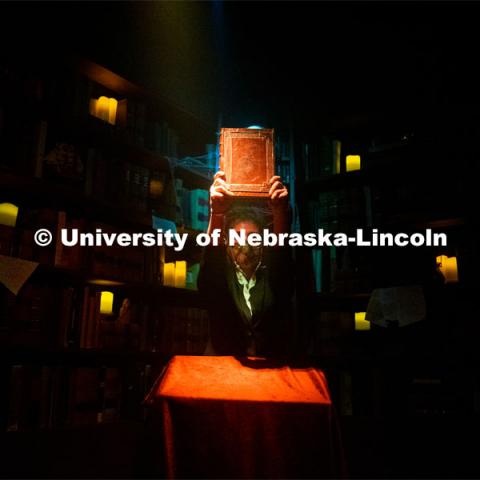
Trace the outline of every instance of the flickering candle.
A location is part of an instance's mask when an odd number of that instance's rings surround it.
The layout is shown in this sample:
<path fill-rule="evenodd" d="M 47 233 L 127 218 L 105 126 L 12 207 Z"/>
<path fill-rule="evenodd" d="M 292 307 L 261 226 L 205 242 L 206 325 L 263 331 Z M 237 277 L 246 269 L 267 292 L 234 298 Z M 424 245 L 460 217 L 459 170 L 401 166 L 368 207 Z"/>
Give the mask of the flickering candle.
<path fill-rule="evenodd" d="M 9 203 L 0 203 L 0 224 L 8 226 L 15 227 L 17 219 L 18 213 L 18 207 L 13 204 Z"/>
<path fill-rule="evenodd" d="M 101 119 L 108 122 L 109 118 L 109 99 L 105 96 L 101 96 L 98 100 L 96 106 L 96 116 Z"/>
<path fill-rule="evenodd" d="M 457 259 L 455 256 L 449 257 L 442 255 L 436 258 L 438 268 L 444 277 L 446 283 L 453 283 L 458 282 L 458 276 Z"/>
<path fill-rule="evenodd" d="M 347 172 L 351 171 L 360 170 L 361 166 L 361 157 L 358 155 L 347 155 L 346 158 L 346 170 Z"/>
<path fill-rule="evenodd" d="M 355 312 L 355 330 L 360 331 L 370 330 L 371 326 L 370 322 L 365 319 L 366 315 L 366 312 Z"/>
<path fill-rule="evenodd" d="M 102 314 L 111 315 L 113 312 L 113 302 L 114 296 L 112 292 L 108 291 L 103 291 L 101 292 L 100 303 L 100 313 Z"/>
<path fill-rule="evenodd" d="M 451 257 L 447 258 L 445 268 L 445 279 L 446 283 L 453 283 L 458 282 L 457 258 L 454 256 L 455 257 Z"/>

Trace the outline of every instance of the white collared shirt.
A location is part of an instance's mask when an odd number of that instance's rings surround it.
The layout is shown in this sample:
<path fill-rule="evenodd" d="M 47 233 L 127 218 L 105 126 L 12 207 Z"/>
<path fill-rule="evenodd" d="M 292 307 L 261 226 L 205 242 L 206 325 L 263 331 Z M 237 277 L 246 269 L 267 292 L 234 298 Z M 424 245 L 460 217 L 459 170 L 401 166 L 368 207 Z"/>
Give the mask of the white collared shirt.
<path fill-rule="evenodd" d="M 250 311 L 251 315 L 253 315 L 252 307 L 250 301 L 251 293 L 251 289 L 255 286 L 256 282 L 256 272 L 260 266 L 261 262 L 259 262 L 251 278 L 248 281 L 238 264 L 235 261 L 235 269 L 236 277 L 238 282 L 243 288 L 243 295 L 246 303 Z"/>

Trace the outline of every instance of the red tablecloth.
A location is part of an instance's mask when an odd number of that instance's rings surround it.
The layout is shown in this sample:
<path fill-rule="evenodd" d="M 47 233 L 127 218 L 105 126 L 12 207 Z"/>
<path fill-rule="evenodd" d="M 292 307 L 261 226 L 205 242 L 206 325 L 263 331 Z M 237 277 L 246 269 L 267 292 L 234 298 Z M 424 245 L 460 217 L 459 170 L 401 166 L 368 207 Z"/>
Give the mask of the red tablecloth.
<path fill-rule="evenodd" d="M 169 478 L 344 478 L 345 472 L 340 437 L 325 377 L 322 371 L 314 368 L 293 368 L 257 358 L 237 358 L 229 356 L 175 356 L 169 363 L 166 370 L 146 399 L 158 438 L 152 440 L 158 443 L 158 457 L 163 475 Z"/>

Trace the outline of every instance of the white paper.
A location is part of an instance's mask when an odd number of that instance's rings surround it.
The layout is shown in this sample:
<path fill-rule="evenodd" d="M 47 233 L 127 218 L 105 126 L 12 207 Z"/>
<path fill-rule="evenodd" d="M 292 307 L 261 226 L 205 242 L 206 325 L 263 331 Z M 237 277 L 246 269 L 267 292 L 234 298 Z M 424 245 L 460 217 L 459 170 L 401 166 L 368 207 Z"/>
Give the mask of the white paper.
<path fill-rule="evenodd" d="M 8 256 L 0 255 L 0 282 L 4 284 L 10 291 L 16 295 L 37 267 L 39 263 Z"/>
<path fill-rule="evenodd" d="M 382 327 L 388 327 L 390 322 L 397 322 L 400 327 L 405 326 L 423 320 L 426 315 L 426 305 L 422 287 L 415 284 L 415 286 L 405 286 L 375 289 L 370 297 L 365 319 Z"/>

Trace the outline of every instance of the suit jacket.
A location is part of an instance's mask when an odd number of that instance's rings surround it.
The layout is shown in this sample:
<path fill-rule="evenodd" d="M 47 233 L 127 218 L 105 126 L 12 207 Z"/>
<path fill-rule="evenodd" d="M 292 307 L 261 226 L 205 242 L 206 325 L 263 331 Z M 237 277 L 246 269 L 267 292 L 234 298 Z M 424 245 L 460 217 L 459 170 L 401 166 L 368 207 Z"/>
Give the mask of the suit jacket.
<path fill-rule="evenodd" d="M 243 290 L 236 278 L 235 267 L 228 256 L 224 246 L 209 246 L 205 248 L 198 280 L 198 288 L 207 301 L 209 311 L 211 343 L 216 353 L 222 355 L 245 355 L 274 356 L 287 354 L 287 337 L 289 321 L 291 313 L 291 299 L 294 287 L 293 268 L 291 249 L 287 247 L 264 247 L 262 262 L 256 273 L 256 284 L 251 290 L 250 302 L 252 307 L 252 316 L 243 296 Z"/>

